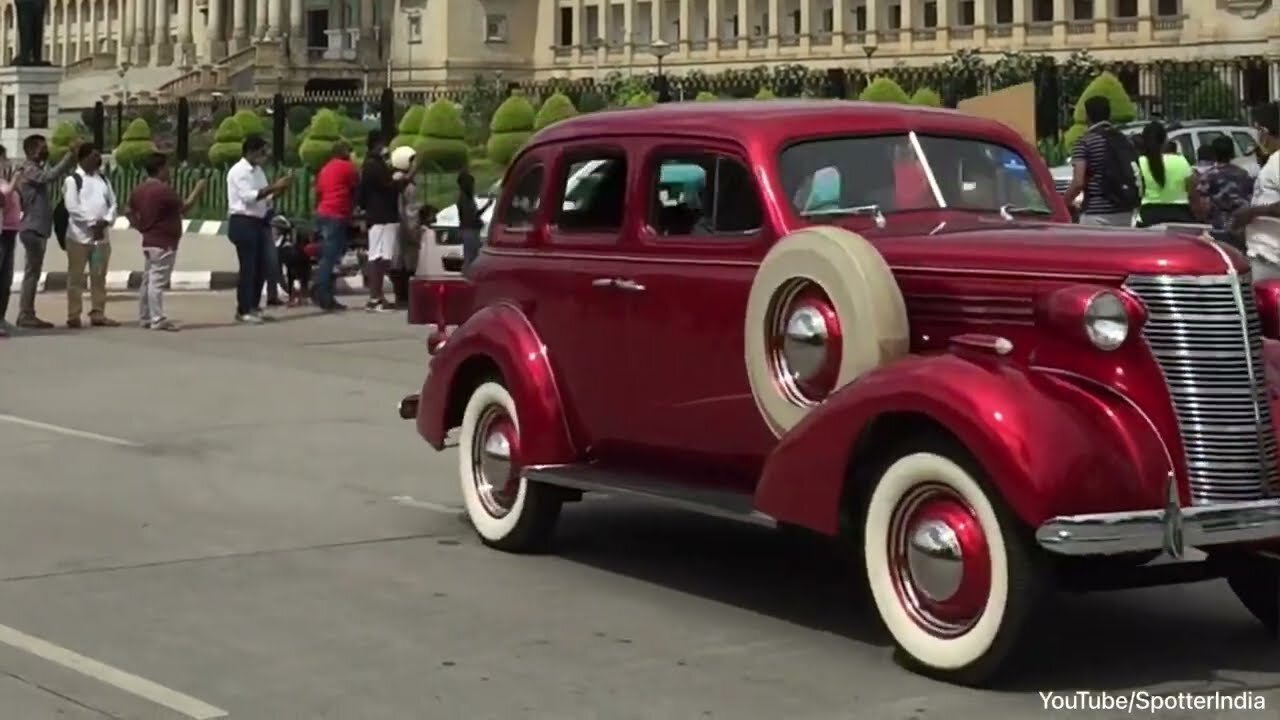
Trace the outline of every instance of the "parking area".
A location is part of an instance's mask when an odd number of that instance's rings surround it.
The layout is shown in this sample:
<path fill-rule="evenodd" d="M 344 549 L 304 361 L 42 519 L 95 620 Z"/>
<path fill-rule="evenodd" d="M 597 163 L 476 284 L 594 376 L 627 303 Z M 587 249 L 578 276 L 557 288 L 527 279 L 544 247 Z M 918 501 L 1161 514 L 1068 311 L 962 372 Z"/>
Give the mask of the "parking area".
<path fill-rule="evenodd" d="M 1042 609 L 1023 678 L 1005 691 L 977 691 L 941 685 L 900 671 L 843 557 L 754 528 L 603 498 L 568 506 L 555 554 L 521 558 L 482 548 L 461 518 L 454 454 L 432 452 L 395 413 L 397 400 L 420 386 L 425 360 L 421 330 L 405 325 L 403 315 L 285 313 L 277 323 L 254 327 L 230 325 L 233 298 L 224 294 L 172 295 L 170 313 L 190 326 L 176 335 L 129 328 L 31 334 L 0 341 L 0 718 L 291 719 L 383 720 L 517 718 L 579 719 L 892 720 L 1048 717 L 1040 691 L 1259 693 L 1266 711 L 1166 711 L 1161 718 L 1279 717 L 1280 643 L 1267 638 L 1221 583 L 1058 598 Z M 117 320 L 133 318 L 132 297 L 110 304 Z M 42 315 L 61 319 L 59 298 L 41 297 Z"/>

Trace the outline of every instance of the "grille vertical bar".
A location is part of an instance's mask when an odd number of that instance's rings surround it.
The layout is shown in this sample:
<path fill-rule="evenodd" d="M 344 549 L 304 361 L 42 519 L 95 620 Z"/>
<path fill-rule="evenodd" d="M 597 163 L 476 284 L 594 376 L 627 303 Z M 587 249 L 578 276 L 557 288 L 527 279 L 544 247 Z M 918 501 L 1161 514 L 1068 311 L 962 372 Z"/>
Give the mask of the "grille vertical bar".
<path fill-rule="evenodd" d="M 1277 465 L 1277 447 L 1264 372 L 1261 326 L 1248 275 L 1226 276 L 1130 276 L 1125 286 L 1145 303 L 1149 316 L 1143 335 L 1166 379 L 1181 430 L 1192 498 L 1195 505 L 1260 499 L 1280 490 L 1280 469 Z"/>

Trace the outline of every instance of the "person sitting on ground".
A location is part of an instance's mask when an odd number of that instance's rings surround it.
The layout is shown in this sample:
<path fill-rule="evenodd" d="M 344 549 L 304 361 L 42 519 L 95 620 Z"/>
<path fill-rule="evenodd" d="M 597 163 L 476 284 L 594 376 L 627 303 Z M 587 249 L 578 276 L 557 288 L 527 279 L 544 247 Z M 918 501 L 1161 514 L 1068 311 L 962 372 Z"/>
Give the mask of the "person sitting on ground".
<path fill-rule="evenodd" d="M 207 186 L 207 179 L 201 178 L 185 198 L 181 198 L 171 185 L 169 161 L 165 154 L 157 152 L 146 157 L 142 164 L 148 178 L 131 191 L 126 210 L 126 214 L 132 227 L 141 235 L 144 266 L 139 294 L 139 327 L 162 331 L 176 331 L 180 327 L 168 317 L 164 309 L 164 292 L 170 281 L 176 262 L 176 255 L 183 231 L 182 220 L 198 203 Z"/>

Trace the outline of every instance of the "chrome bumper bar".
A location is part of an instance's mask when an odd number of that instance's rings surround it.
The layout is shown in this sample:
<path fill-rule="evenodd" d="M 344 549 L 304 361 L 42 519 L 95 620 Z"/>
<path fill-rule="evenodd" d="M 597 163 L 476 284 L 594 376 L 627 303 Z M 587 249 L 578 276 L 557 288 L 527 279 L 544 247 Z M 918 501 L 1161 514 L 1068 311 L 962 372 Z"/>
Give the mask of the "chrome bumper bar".
<path fill-rule="evenodd" d="M 1036 539 L 1041 547 L 1056 554 L 1074 556 L 1105 555 L 1162 550 L 1178 559 L 1190 548 L 1280 540 L 1280 499 L 1230 503 L 1181 508 L 1175 502 L 1160 510 L 1055 517 L 1037 528 Z"/>

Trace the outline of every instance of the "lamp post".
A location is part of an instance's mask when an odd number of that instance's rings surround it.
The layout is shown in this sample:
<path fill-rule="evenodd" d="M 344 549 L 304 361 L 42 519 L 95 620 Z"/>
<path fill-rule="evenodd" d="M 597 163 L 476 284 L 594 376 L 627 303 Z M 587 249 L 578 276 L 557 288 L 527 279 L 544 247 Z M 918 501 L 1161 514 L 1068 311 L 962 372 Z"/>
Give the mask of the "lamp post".
<path fill-rule="evenodd" d="M 401 7 L 401 12 L 405 15 L 406 23 L 406 29 L 405 34 L 407 42 L 407 65 L 406 69 L 407 75 L 406 83 L 412 85 L 412 78 L 414 59 L 413 55 L 414 37 L 412 31 L 412 23 L 417 20 L 418 24 L 418 32 L 421 33 L 421 11 L 415 8 L 409 8 Z M 388 86 L 390 86 L 390 74 L 388 80 Z M 419 34 L 419 42 L 421 38 Z M 390 58 L 388 62 L 390 66 Z"/>
<path fill-rule="evenodd" d="M 593 64 L 593 83 L 599 83 L 600 59 L 601 50 L 606 46 L 606 40 L 602 37 L 598 36 L 591 41 Z"/>
<path fill-rule="evenodd" d="M 650 47 L 650 51 L 656 59 L 657 63 L 657 76 L 656 80 L 658 92 L 658 102 L 663 103 L 670 102 L 670 95 L 668 85 L 663 70 L 663 64 L 664 58 L 670 54 L 673 50 L 672 46 L 664 40 L 659 38 L 651 42 Z"/>
<path fill-rule="evenodd" d="M 871 59 L 877 50 L 878 46 L 874 45 L 865 45 L 862 47 L 866 60 L 866 70 L 868 74 L 871 72 Z"/>

